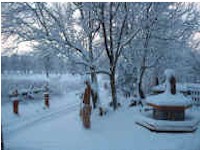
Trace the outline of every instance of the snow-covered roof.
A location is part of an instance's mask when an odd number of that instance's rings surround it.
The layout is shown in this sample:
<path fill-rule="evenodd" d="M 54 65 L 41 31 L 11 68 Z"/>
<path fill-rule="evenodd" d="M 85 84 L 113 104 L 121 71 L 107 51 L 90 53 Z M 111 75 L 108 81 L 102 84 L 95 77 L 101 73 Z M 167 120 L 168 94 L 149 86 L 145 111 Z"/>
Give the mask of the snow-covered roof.
<path fill-rule="evenodd" d="M 184 106 L 186 107 L 192 104 L 192 101 L 184 96 L 182 94 L 178 93 L 174 95 L 170 94 L 165 92 L 166 93 L 164 93 L 157 95 L 147 97 L 146 101 L 147 103 L 156 105 L 161 106 Z"/>

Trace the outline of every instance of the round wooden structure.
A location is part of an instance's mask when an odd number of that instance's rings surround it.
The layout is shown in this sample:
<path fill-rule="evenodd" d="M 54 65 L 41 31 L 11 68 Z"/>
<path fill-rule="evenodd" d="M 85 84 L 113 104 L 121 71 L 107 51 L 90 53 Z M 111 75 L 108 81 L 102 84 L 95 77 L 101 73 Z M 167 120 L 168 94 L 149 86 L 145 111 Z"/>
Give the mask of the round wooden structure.
<path fill-rule="evenodd" d="M 185 118 L 185 110 L 191 106 L 191 100 L 176 91 L 176 79 L 173 70 L 166 70 L 165 73 L 166 78 L 165 85 L 165 90 L 164 92 L 160 94 L 147 97 L 146 101 L 147 105 L 151 106 L 153 108 L 152 117 L 146 116 L 141 119 L 139 119 L 136 123 L 147 128 L 148 129 L 152 131 L 161 132 L 192 132 L 196 130 L 198 121 L 194 120 L 195 119 L 188 120 L 188 118 Z"/>
<path fill-rule="evenodd" d="M 161 106 L 150 103 L 148 103 L 148 105 L 153 107 L 153 118 L 159 120 L 168 120 L 177 121 L 181 121 L 185 119 L 185 109 L 189 108 L 190 106 L 191 105 L 185 106 Z"/>

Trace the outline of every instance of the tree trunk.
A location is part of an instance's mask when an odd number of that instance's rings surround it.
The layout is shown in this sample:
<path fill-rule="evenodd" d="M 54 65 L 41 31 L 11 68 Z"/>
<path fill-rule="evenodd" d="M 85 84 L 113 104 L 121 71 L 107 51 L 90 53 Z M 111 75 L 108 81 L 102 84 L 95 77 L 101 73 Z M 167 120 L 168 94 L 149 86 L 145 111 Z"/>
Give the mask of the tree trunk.
<path fill-rule="evenodd" d="M 1 150 L 4 150 L 4 144 L 3 135 L 2 124 L 1 126 Z"/>
<path fill-rule="evenodd" d="M 157 76 L 155 78 L 155 86 L 159 85 L 159 80 Z"/>
<path fill-rule="evenodd" d="M 45 70 L 46 78 L 49 78 L 49 73 L 48 66 L 45 66 Z"/>
<path fill-rule="evenodd" d="M 116 110 L 117 108 L 117 98 L 116 91 L 115 78 L 115 71 L 112 71 L 110 77 L 110 83 L 112 95 L 112 99 L 113 109 Z"/>
<path fill-rule="evenodd" d="M 96 72 L 92 70 L 91 74 L 92 86 L 91 94 L 92 98 L 93 106 L 94 109 L 97 108 L 98 102 L 98 96 L 97 85 L 98 87 L 97 83 L 98 85 L 97 81 L 97 77 Z"/>
<path fill-rule="evenodd" d="M 142 99 L 146 98 L 145 97 L 142 87 L 142 80 L 144 75 L 145 69 L 142 69 L 139 79 L 138 87 L 139 93 L 140 98 Z"/>
<path fill-rule="evenodd" d="M 93 107 L 95 110 L 97 108 L 98 94 L 95 90 L 92 89 L 91 93 L 92 97 Z"/>
<path fill-rule="evenodd" d="M 48 57 L 43 58 L 47 60 L 44 60 L 44 64 L 46 75 L 47 78 L 49 78 L 49 72 L 50 62 L 50 58 Z"/>
<path fill-rule="evenodd" d="M 92 84 L 91 89 L 92 87 L 91 92 L 92 99 L 93 105 L 94 110 L 96 107 L 97 109 L 98 98 L 97 81 L 97 77 L 96 70 L 94 66 L 90 66 L 91 76 Z M 89 53 L 90 61 L 92 62 L 94 61 L 93 54 L 93 45 L 92 47 L 93 41 L 93 36 L 92 34 L 94 33 L 90 32 L 88 38 L 88 45 Z M 93 24 L 90 19 L 91 19 L 91 13 L 89 10 L 89 24 L 88 24 L 90 29 L 93 29 Z M 85 15 L 81 14 L 82 17 Z M 82 11 L 81 12 L 82 14 Z"/>

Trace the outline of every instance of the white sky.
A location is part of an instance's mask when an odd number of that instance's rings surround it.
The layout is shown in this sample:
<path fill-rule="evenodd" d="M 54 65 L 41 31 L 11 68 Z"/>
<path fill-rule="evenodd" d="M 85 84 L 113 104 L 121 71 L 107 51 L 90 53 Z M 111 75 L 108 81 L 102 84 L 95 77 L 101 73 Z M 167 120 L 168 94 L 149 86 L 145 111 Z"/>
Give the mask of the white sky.
<path fill-rule="evenodd" d="M 1 39 L 1 55 L 11 55 L 13 53 L 22 54 L 27 53 L 32 51 L 31 45 L 30 42 L 24 42 L 18 43 L 16 42 L 14 36 L 12 39 L 11 37 L 5 41 L 3 39 L 2 41 L 2 36 Z"/>
<path fill-rule="evenodd" d="M 32 49 L 30 45 L 31 45 L 30 42 L 25 42 L 18 44 L 15 42 L 14 43 L 14 38 L 10 38 L 4 43 L 5 42 L 1 40 L 1 55 L 11 55 L 13 53 L 23 54 L 28 52 L 32 51 Z M 195 40 L 199 38 L 200 38 L 200 33 L 197 33 L 195 36 Z M 198 3 L 197 4 L 197 5 L 200 11 L 200 2 Z M 137 0 L 138 3 L 139 2 L 145 2 L 145 0 L 144 1 L 142 0 Z M 54 2 L 56 1 L 49 0 L 46 2 Z M 7 49 L 11 49 L 13 51 L 11 52 L 12 51 L 7 51 Z M 23 2 L 25 1 L 18 0 L 18 2 Z M 58 0 L 55 2 L 62 2 L 64 1 L 60 1 Z M 196 0 L 197 1 L 193 0 L 195 1 L 189 1 L 192 2 L 199 2 Z M 128 1 L 131 2 L 136 2 L 136 1 Z M 156 1 L 150 1 L 153 2 L 158 2 Z M 107 2 L 108 1 L 103 0 L 103 1 Z M 5 2 L 9 2 L 7 1 L 2 1 Z M 177 1 L 173 1 L 171 2 L 176 2 Z M 183 2 L 181 1 L 180 1 L 178 2 Z M 85 2 L 87 2 L 86 0 Z M 162 2 L 161 0 L 160 2 Z M 168 1 L 170 2 L 172 1 Z M 2 39 L 2 37 L 0 38 Z M 77 27 L 78 29 L 78 26 Z"/>

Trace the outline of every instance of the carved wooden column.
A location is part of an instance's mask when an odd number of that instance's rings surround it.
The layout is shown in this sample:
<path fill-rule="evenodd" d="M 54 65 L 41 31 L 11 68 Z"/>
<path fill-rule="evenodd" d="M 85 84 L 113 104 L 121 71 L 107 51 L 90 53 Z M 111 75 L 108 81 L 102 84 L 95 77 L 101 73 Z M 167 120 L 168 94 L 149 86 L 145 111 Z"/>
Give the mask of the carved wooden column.
<path fill-rule="evenodd" d="M 91 112 L 92 106 L 91 108 L 90 104 L 91 88 L 89 83 L 90 82 L 86 81 L 86 87 L 83 100 L 82 116 L 82 118 L 83 126 L 87 129 L 91 127 L 90 116 L 91 116 Z"/>

